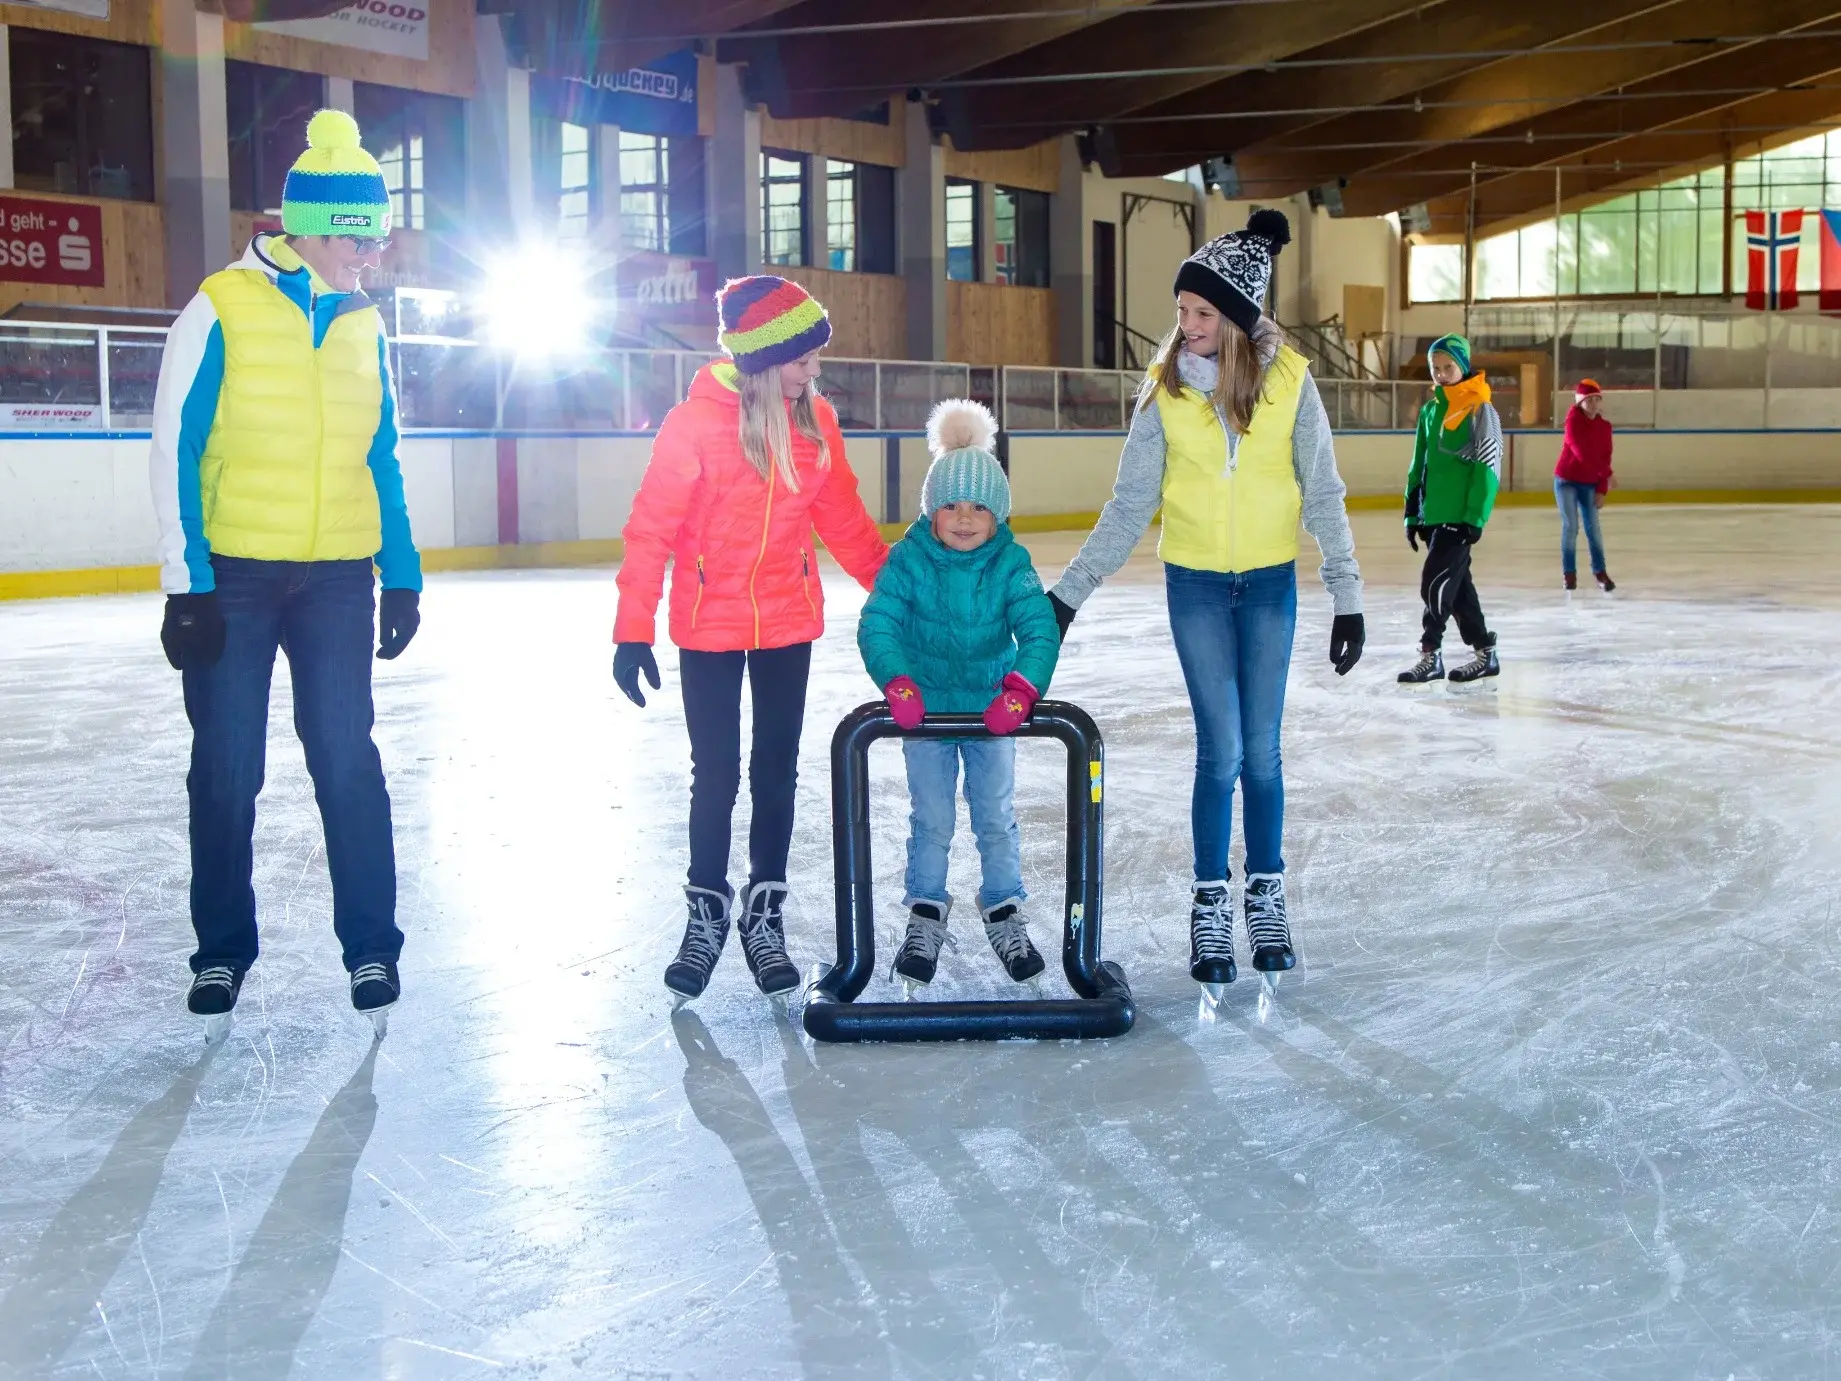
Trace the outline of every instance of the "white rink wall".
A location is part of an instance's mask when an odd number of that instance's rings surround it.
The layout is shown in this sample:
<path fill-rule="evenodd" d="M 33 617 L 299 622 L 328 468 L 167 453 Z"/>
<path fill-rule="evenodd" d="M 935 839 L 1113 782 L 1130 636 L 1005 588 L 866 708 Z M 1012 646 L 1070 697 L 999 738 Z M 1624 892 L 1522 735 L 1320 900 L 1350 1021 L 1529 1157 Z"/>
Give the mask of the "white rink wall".
<path fill-rule="evenodd" d="M 651 448 L 645 435 L 517 436 L 429 434 L 406 437 L 400 454 L 416 540 L 425 551 L 606 542 L 619 538 Z M 146 568 L 153 560 L 155 541 L 144 436 L 0 440 L 0 573 Z M 1841 430 L 1732 431 L 1639 429 L 1627 426 L 1618 433 L 1615 470 L 1624 496 L 1662 497 L 1681 490 L 1732 496 L 1841 488 Z M 1109 496 L 1123 437 L 1117 433 L 1017 433 L 1008 440 L 1015 513 L 1024 519 L 1093 514 Z M 870 512 L 883 522 L 908 521 L 916 514 L 928 457 L 922 437 L 871 433 L 847 438 L 848 457 Z M 1336 437 L 1340 467 L 1352 496 L 1378 498 L 1399 493 L 1412 440 L 1405 432 L 1347 432 Z M 1560 443 L 1557 432 L 1510 433 L 1505 480 L 1511 492 L 1546 492 Z M 890 470 L 897 482 L 896 503 L 889 503 Z"/>

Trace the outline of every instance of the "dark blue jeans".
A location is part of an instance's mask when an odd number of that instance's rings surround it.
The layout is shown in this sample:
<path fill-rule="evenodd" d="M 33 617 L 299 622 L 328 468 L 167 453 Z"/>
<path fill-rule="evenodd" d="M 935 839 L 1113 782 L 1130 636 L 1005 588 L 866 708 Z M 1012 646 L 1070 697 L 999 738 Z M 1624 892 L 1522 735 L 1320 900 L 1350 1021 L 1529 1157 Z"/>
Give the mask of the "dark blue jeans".
<path fill-rule="evenodd" d="M 188 779 L 192 868 L 191 912 L 199 946 L 191 961 L 194 972 L 213 965 L 251 966 L 259 953 L 252 875 L 255 806 L 263 785 L 271 678 L 278 646 L 288 654 L 296 723 L 323 823 L 333 896 L 333 922 L 348 972 L 366 962 L 397 960 L 404 940 L 395 923 L 396 884 L 390 805 L 377 748 L 371 739 L 374 585 L 372 561 L 272 562 L 217 556 L 212 561 L 226 632 L 224 654 L 214 666 L 183 673 L 184 700 L 194 735 Z"/>
<path fill-rule="evenodd" d="M 1166 590 L 1173 637 L 1186 681 L 1196 727 L 1197 749 L 1192 808 L 1196 881 L 1227 879 L 1234 786 L 1241 785 L 1247 873 L 1283 873 L 1282 845 L 1284 798 L 1280 749 L 1280 731 L 1296 617 L 1295 562 L 1239 574 L 1206 572 L 1166 565 Z"/>

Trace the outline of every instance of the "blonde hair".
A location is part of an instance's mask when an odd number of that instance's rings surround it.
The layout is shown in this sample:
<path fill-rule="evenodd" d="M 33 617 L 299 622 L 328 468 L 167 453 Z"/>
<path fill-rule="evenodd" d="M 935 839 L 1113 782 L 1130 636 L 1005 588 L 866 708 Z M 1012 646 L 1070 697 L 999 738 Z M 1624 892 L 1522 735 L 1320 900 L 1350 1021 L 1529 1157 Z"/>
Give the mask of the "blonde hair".
<path fill-rule="evenodd" d="M 1261 316 L 1251 336 L 1223 317 L 1217 358 L 1218 379 L 1210 401 L 1237 434 L 1245 435 L 1250 428 L 1255 408 L 1264 397 L 1263 389 L 1268 369 L 1283 342 L 1283 331 L 1269 318 Z M 1184 387 L 1178 360 L 1185 341 L 1179 324 L 1167 333 L 1152 363 L 1143 396 L 1146 402 L 1159 387 L 1174 398 L 1180 397 Z"/>
<path fill-rule="evenodd" d="M 751 374 L 741 374 L 739 382 L 740 406 L 739 438 L 743 453 L 765 481 L 775 468 L 789 489 L 796 492 L 799 488 L 794 463 L 791 433 L 793 429 L 817 443 L 819 468 L 828 469 L 832 460 L 826 439 L 819 425 L 815 408 L 816 390 L 809 382 L 792 404 L 789 415 L 778 367 Z"/>

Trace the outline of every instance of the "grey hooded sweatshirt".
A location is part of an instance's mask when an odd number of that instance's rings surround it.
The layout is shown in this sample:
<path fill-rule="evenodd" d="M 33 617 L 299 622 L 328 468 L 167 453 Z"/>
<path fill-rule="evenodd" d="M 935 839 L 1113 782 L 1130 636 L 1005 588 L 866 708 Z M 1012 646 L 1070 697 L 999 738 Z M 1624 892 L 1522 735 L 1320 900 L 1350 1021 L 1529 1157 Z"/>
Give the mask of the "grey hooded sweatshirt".
<path fill-rule="evenodd" d="M 1145 534 L 1162 501 L 1165 461 L 1165 441 L 1159 412 L 1149 387 L 1141 392 L 1122 454 L 1114 491 L 1091 534 L 1050 593 L 1070 607 L 1078 609 L 1097 586 L 1122 567 Z M 1331 595 L 1335 614 L 1360 614 L 1362 584 L 1344 503 L 1346 488 L 1337 470 L 1328 418 L 1317 385 L 1307 371 L 1300 391 L 1293 435 L 1293 464 L 1302 497 L 1301 524 L 1317 543 L 1322 557 L 1320 576 Z M 1207 394 L 1218 384 L 1218 362 L 1183 350 L 1177 360 L 1184 383 Z M 1263 317 L 1254 338 L 1266 365 L 1275 357 L 1281 338 L 1276 325 Z M 1230 468 L 1236 461 L 1239 438 L 1222 418 L 1227 436 Z"/>

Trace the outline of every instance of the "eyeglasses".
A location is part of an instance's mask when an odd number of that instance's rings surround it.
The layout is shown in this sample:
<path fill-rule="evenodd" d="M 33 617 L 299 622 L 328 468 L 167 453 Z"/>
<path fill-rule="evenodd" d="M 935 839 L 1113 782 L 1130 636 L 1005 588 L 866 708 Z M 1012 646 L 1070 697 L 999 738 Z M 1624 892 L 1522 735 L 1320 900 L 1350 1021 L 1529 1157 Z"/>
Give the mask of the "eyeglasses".
<path fill-rule="evenodd" d="M 371 238 L 348 235 L 342 235 L 338 237 L 348 243 L 356 253 L 362 256 L 378 253 L 388 249 L 392 242 L 390 237 Z"/>

